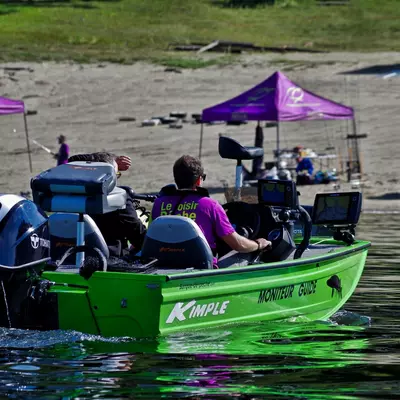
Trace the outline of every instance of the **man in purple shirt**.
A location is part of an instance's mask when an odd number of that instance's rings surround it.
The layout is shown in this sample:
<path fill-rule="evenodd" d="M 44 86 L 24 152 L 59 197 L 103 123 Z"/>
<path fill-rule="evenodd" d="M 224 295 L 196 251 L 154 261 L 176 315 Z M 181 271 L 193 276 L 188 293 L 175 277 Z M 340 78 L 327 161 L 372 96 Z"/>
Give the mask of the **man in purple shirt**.
<path fill-rule="evenodd" d="M 59 152 L 54 156 L 57 160 L 57 165 L 65 164 L 68 162 L 69 154 L 69 148 L 68 144 L 65 143 L 66 139 L 65 135 L 61 135 L 57 138 L 60 145 Z"/>
<path fill-rule="evenodd" d="M 250 240 L 238 234 L 232 226 L 227 216 L 225 211 L 217 201 L 208 197 L 208 191 L 201 187 L 206 178 L 200 159 L 188 155 L 184 155 L 177 160 L 173 167 L 173 174 L 178 190 L 168 192 L 168 187 L 163 189 L 160 197 L 156 199 L 152 211 L 151 220 L 163 215 L 180 215 L 193 219 L 201 229 L 214 254 L 216 254 L 216 245 L 217 237 L 223 240 L 232 249 L 241 253 L 248 253 L 269 248 L 272 243 L 263 238 L 259 238 L 255 240 Z"/>

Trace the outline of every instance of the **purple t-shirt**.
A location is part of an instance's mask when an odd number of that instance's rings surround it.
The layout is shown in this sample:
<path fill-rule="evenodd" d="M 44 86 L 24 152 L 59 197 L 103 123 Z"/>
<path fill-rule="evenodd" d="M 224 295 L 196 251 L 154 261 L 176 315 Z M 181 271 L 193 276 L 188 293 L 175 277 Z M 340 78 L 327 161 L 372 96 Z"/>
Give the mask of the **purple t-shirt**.
<path fill-rule="evenodd" d="M 62 143 L 59 150 L 58 155 L 57 161 L 57 165 L 65 164 L 68 162 L 69 154 L 69 148 L 68 144 L 64 143 Z"/>
<path fill-rule="evenodd" d="M 208 197 L 201 197 L 195 194 L 190 194 L 183 199 L 175 210 L 174 215 L 181 215 L 193 219 L 201 229 L 207 241 L 212 249 L 216 249 L 216 239 L 231 234 L 235 231 L 228 218 L 225 211 L 217 201 Z M 162 215 L 170 215 L 181 198 L 181 196 L 164 196 L 157 198 L 153 205 L 152 214 L 152 220 Z"/>

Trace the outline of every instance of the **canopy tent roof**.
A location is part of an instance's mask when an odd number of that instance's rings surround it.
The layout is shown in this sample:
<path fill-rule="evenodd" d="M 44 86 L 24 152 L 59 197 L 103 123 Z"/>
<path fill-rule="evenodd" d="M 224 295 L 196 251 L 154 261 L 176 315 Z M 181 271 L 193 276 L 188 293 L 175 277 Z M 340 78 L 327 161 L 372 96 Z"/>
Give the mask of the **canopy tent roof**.
<path fill-rule="evenodd" d="M 19 113 L 24 113 L 25 109 L 24 102 L 19 100 L 14 100 L 3 97 L 0 97 L 0 115 L 14 114 Z"/>
<path fill-rule="evenodd" d="M 287 78 L 282 72 L 278 71 L 264 81 L 245 92 L 229 100 L 203 110 L 202 117 L 202 122 L 221 121 L 233 121 L 244 120 L 267 121 L 291 121 L 314 120 L 329 120 L 354 119 L 354 109 L 317 95 L 301 87 Z"/>

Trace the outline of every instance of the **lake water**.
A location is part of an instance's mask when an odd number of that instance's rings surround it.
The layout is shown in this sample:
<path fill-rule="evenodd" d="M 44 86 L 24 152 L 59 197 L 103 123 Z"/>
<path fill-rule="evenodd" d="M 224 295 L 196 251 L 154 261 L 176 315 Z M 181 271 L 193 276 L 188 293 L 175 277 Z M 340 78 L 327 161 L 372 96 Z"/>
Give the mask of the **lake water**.
<path fill-rule="evenodd" d="M 236 399 L 343 399 L 400 398 L 400 229 L 400 215 L 380 214 L 367 214 L 363 216 L 357 232 L 358 238 L 372 241 L 365 270 L 356 292 L 342 310 L 330 322 L 257 324 L 226 327 L 194 333 L 175 334 L 158 340 L 106 339 L 74 332 L 34 332 L 0 329 L 0 398 L 27 399 L 138 399 L 146 398 Z"/>

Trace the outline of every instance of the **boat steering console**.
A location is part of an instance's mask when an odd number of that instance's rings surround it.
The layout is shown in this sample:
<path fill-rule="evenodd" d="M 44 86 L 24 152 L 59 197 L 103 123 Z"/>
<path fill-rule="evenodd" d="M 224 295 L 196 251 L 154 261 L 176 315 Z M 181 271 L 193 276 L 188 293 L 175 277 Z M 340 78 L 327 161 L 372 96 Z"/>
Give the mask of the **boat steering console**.
<path fill-rule="evenodd" d="M 300 258 L 302 254 L 307 247 L 311 236 L 312 223 L 311 218 L 306 210 L 298 204 L 298 195 L 295 182 L 286 180 L 274 180 L 262 179 L 258 181 L 258 204 L 250 204 L 240 201 L 236 201 L 225 204 L 223 207 L 227 213 L 228 217 L 238 233 L 250 239 L 255 239 L 259 237 L 263 237 L 272 242 L 272 249 L 259 255 L 260 262 L 267 262 L 280 261 L 286 259 L 294 252 L 293 258 Z M 300 221 L 304 227 L 303 241 L 296 247 L 293 239 L 294 222 Z"/>
<path fill-rule="evenodd" d="M 223 206 L 232 224 L 237 232 L 251 239 L 255 239 L 259 237 L 264 237 L 272 242 L 272 250 L 261 253 L 258 259 L 262 262 L 280 261 L 285 259 L 294 252 L 293 258 L 299 258 L 307 247 L 311 236 L 312 224 L 311 218 L 306 210 L 299 205 L 297 191 L 295 182 L 286 180 L 258 180 L 258 204 L 250 204 L 240 201 L 240 194 L 242 183 L 242 160 L 251 160 L 263 156 L 263 149 L 256 147 L 246 147 L 230 137 L 220 136 L 219 141 L 219 153 L 222 158 L 237 160 L 236 173 L 235 193 L 236 201 L 228 203 Z M 293 231 L 294 221 L 300 221 L 304 227 L 302 242 L 296 247 L 293 240 Z M 222 243 L 222 253 L 227 252 Z"/>

